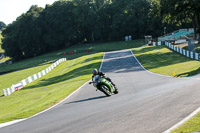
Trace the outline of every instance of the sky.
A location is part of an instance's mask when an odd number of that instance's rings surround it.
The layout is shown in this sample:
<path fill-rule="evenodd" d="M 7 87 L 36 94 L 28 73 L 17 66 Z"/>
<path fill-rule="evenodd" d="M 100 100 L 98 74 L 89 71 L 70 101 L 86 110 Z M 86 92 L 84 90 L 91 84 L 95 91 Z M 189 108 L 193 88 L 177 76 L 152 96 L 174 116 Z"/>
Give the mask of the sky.
<path fill-rule="evenodd" d="M 3 23 L 7 24 L 11 23 L 16 20 L 16 18 L 20 16 L 22 13 L 26 13 L 30 8 L 33 5 L 39 5 L 37 6 L 42 7 L 44 8 L 46 4 L 52 4 L 57 0 L 0 0 L 0 21 L 5 22 Z"/>

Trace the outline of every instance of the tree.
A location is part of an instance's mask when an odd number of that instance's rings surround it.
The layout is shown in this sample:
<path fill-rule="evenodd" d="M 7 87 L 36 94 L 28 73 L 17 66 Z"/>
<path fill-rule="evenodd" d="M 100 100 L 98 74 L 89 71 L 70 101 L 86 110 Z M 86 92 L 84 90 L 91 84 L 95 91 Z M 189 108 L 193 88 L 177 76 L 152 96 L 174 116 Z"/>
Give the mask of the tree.
<path fill-rule="evenodd" d="M 57 1 L 52 5 L 50 7 L 50 5 L 45 8 L 41 14 L 39 18 L 39 22 L 41 25 L 42 30 L 43 32 L 43 36 L 42 41 L 43 39 L 43 44 L 47 51 L 50 51 L 62 48 L 65 46 L 68 47 L 76 43 L 81 42 L 81 37 L 80 33 L 76 19 L 78 19 L 78 17 L 76 18 L 74 14 L 75 14 L 76 7 L 73 2 L 69 1 Z"/>
<path fill-rule="evenodd" d="M 154 36 L 157 36 L 161 34 L 163 25 L 162 20 L 168 17 L 162 17 L 161 13 L 163 14 L 167 14 L 167 12 L 163 13 L 163 9 L 159 7 L 165 8 L 161 4 L 166 4 L 158 0 L 86 0 L 60 0 L 55 2 L 51 5 L 47 5 L 44 9 L 37 6 L 33 6 L 25 13 L 18 17 L 16 21 L 6 27 L 2 34 L 4 37 L 3 42 L 3 46 L 8 56 L 9 56 L 16 60 L 33 57 L 39 55 L 43 54 L 47 52 L 57 50 L 65 47 L 69 47 L 73 45 L 78 44 L 102 41 L 110 41 L 121 40 L 127 35 L 132 35 L 134 39 L 143 38 L 145 35 L 150 34 Z M 174 29 L 174 26 L 168 24 L 168 29 Z M 167 0 L 163 1 L 167 2 Z"/>
<path fill-rule="evenodd" d="M 31 6 L 31 7 L 27 13 L 23 14 L 19 17 L 18 17 L 16 21 L 15 21 L 11 24 L 9 24 L 5 30 L 3 30 L 2 34 L 4 38 L 3 37 L 2 44 L 2 48 L 5 49 L 6 55 L 11 57 L 16 61 L 21 59 L 33 57 L 35 54 L 39 54 L 39 49 L 35 46 L 37 46 L 37 35 L 39 34 L 37 31 L 37 25 L 35 25 L 36 20 L 42 10 L 43 9 L 36 6 Z"/>
<path fill-rule="evenodd" d="M 178 25 L 181 25 L 185 23 L 193 23 L 193 27 L 195 32 L 195 37 L 196 39 L 196 34 L 199 34 L 200 32 L 200 5 L 198 0 L 175 0 L 177 1 L 171 0 L 156 0 L 152 1 L 155 3 L 155 1 L 160 8 L 160 15 L 161 15 L 164 22 L 170 23 L 174 23 Z"/>
<path fill-rule="evenodd" d="M 18 22 L 14 21 L 16 22 L 14 22 L 11 24 L 9 24 L 5 30 L 3 30 L 2 34 L 4 38 L 2 40 L 2 47 L 5 51 L 5 54 L 8 56 L 13 57 L 14 62 L 15 61 L 19 60 L 23 58 L 23 55 L 20 49 L 19 44 L 17 41 L 19 36 L 19 35 L 17 30 L 19 25 L 18 26 Z"/>
<path fill-rule="evenodd" d="M 135 38 L 143 38 L 144 34 L 145 35 L 148 28 L 148 20 L 149 18 L 148 14 L 150 7 L 150 2 L 146 0 L 131 0 L 133 1 L 125 0 L 115 0 L 112 5 L 113 11 L 114 12 L 112 26 L 112 37 L 116 39 L 117 38 L 123 37 L 127 35 L 131 35 Z"/>
<path fill-rule="evenodd" d="M 41 51 L 40 50 L 39 43 L 38 45 L 39 40 L 40 30 L 37 30 L 40 28 L 38 24 L 37 26 L 37 18 L 39 17 L 40 13 L 43 9 L 37 6 L 31 6 L 31 7 L 28 12 L 23 15 L 20 19 L 19 21 L 20 23 L 19 37 L 17 41 L 19 42 L 20 49 L 23 53 L 24 58 L 28 58 L 33 57 L 36 55 L 39 55 Z"/>
<path fill-rule="evenodd" d="M 6 25 L 4 22 L 0 21 L 0 31 L 7 26 Z"/>

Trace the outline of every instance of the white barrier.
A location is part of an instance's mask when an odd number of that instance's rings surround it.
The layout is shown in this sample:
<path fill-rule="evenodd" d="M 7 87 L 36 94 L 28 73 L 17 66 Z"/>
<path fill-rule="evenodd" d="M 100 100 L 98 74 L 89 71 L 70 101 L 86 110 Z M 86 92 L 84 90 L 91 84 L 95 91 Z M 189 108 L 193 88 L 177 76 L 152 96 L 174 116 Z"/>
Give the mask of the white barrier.
<path fill-rule="evenodd" d="M 199 54 L 197 53 L 195 53 L 195 59 L 198 60 L 199 60 Z"/>
<path fill-rule="evenodd" d="M 186 56 L 186 52 L 183 48 L 183 55 Z"/>
<path fill-rule="evenodd" d="M 184 49 L 180 48 L 180 54 L 183 54 L 183 50 Z"/>
<path fill-rule="evenodd" d="M 189 57 L 189 51 L 186 50 L 186 56 Z"/>
<path fill-rule="evenodd" d="M 179 52 L 179 47 L 177 47 L 177 52 Z"/>
<path fill-rule="evenodd" d="M 190 52 L 190 58 L 194 59 L 192 58 L 195 58 L 193 56 L 193 52 Z"/>
<path fill-rule="evenodd" d="M 169 48 L 183 55 L 188 57 L 189 58 L 195 59 L 196 60 L 200 60 L 199 57 L 199 53 L 197 53 L 191 52 L 181 48 L 177 47 L 173 45 L 168 42 L 165 42 L 165 45 Z"/>
<path fill-rule="evenodd" d="M 125 41 L 131 41 L 132 40 L 132 36 L 130 34 L 129 36 L 125 36 Z"/>
<path fill-rule="evenodd" d="M 60 59 L 53 64 L 49 67 L 44 70 L 43 69 L 40 73 L 39 71 L 38 73 L 28 77 L 29 78 L 24 79 L 21 81 L 13 85 L 9 88 L 5 89 L 3 89 L 3 93 L 5 97 L 6 96 L 10 95 L 16 91 L 17 91 L 24 87 L 28 84 L 47 74 L 47 73 L 51 71 L 58 65 L 64 61 L 66 61 L 66 58 L 61 58 L 63 59 Z"/>

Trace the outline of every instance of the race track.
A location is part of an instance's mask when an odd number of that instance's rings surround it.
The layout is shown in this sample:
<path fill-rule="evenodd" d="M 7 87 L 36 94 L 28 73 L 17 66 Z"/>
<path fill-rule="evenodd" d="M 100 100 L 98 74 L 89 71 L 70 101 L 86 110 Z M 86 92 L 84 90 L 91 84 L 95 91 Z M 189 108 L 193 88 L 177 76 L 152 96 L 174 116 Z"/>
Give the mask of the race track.
<path fill-rule="evenodd" d="M 26 120 L 0 129 L 0 133 L 160 133 L 165 131 L 186 117 L 200 106 L 200 81 L 196 79 L 186 78 L 183 79 L 156 75 L 145 71 L 137 62 L 130 51 L 117 51 L 113 52 L 105 53 L 104 63 L 103 61 L 102 71 L 113 80 L 119 89 L 119 94 L 109 97 L 105 97 L 104 94 L 99 91 L 95 91 L 95 88 L 91 85 L 86 85 L 68 99 L 54 108 L 35 117 Z"/>

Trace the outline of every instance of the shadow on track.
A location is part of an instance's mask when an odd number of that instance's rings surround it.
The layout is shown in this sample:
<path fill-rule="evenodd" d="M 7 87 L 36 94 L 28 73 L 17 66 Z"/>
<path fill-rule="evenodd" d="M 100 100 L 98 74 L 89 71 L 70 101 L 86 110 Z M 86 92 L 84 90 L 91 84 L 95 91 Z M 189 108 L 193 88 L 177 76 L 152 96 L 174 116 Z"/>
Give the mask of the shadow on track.
<path fill-rule="evenodd" d="M 77 103 L 84 102 L 94 100 L 105 98 L 108 96 L 99 96 L 97 97 L 89 98 L 81 100 L 75 101 L 73 101 L 65 104 L 67 104 Z"/>

